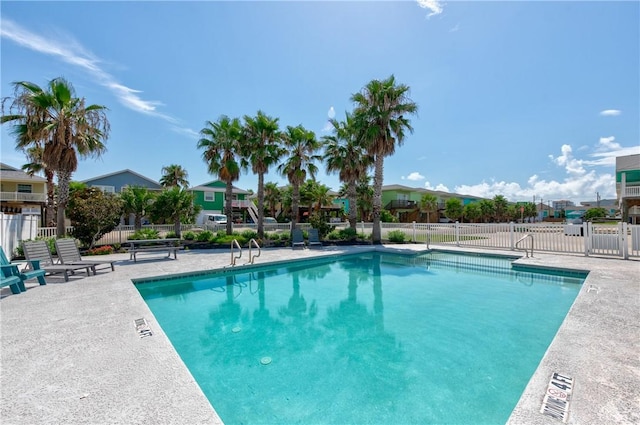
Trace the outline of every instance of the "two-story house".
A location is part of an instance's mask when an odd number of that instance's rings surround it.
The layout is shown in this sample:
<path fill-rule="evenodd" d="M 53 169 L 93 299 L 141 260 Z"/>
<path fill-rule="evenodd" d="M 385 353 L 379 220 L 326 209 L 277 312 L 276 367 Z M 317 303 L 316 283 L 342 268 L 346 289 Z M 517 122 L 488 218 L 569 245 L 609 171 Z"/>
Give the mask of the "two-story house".
<path fill-rule="evenodd" d="M 137 186 L 144 187 L 153 191 L 161 191 L 162 187 L 158 182 L 137 173 L 129 169 L 119 171 L 81 181 L 89 187 L 94 187 L 102 189 L 104 192 L 113 193 L 120 193 L 124 187 Z"/>
<path fill-rule="evenodd" d="M 46 179 L 38 176 L 32 176 L 18 169 L 0 162 L 0 212 L 7 214 L 30 214 L 39 215 L 44 219 L 44 208 L 46 204 Z"/>
<path fill-rule="evenodd" d="M 640 224 L 640 154 L 622 156 L 616 158 L 616 189 L 619 206 L 622 216 L 622 220 L 634 224 Z"/>
<path fill-rule="evenodd" d="M 197 223 L 202 223 L 204 217 L 208 214 L 224 214 L 226 183 L 219 180 L 215 180 L 188 189 L 194 194 L 194 204 L 198 205 L 202 207 Z M 248 216 L 257 223 L 257 209 L 252 201 L 247 199 L 250 192 L 233 186 L 232 195 L 233 217 L 227 218 L 237 222 L 246 222 Z"/>

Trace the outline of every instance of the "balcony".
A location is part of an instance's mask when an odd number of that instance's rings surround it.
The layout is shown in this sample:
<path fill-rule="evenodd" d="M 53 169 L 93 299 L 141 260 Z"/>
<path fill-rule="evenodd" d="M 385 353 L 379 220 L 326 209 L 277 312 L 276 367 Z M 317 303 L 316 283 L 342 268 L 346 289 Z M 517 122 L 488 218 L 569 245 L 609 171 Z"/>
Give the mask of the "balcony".
<path fill-rule="evenodd" d="M 622 198 L 640 198 L 640 186 L 627 186 L 623 188 L 623 191 L 621 195 Z"/>
<path fill-rule="evenodd" d="M 417 208 L 417 204 L 415 201 L 405 200 L 391 200 L 385 207 L 385 209 L 389 210 L 393 210 L 406 209 L 412 210 Z"/>
<path fill-rule="evenodd" d="M 0 192 L 0 201 L 26 202 L 44 203 L 46 200 L 46 193 L 31 193 L 9 192 Z"/>
<path fill-rule="evenodd" d="M 248 200 L 232 200 L 232 207 L 235 208 L 250 208 L 250 206 L 252 203 L 252 201 Z"/>

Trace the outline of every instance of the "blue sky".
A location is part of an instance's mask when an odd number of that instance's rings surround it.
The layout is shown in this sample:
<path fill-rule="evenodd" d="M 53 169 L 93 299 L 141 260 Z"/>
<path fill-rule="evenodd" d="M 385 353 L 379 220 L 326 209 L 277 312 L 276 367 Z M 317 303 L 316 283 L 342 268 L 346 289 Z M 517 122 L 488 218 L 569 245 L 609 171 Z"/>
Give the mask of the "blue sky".
<path fill-rule="evenodd" d="M 398 81 L 411 86 L 410 98 L 419 105 L 419 114 L 411 119 L 414 131 L 385 163 L 384 184 L 398 184 L 486 197 L 502 194 L 511 201 L 569 199 L 575 201 L 615 198 L 615 156 L 640 153 L 640 2 L 558 2 L 468 2 L 424 0 L 387 2 L 1 2 L 1 97 L 13 95 L 12 81 L 27 80 L 43 86 L 49 80 L 63 75 L 88 102 L 107 106 L 111 132 L 103 158 L 83 160 L 73 178 L 82 180 L 128 168 L 157 181 L 164 165 L 179 164 L 187 170 L 192 187 L 218 178 L 209 174 L 196 144 L 205 122 L 224 114 L 234 117 L 253 115 L 260 109 L 280 120 L 281 127 L 302 124 L 320 137 L 327 134 L 327 118 L 341 118 L 353 106 L 349 98 L 369 81 L 395 75 Z M 19 167 L 26 161 L 16 150 L 7 125 L 1 127 L 1 161 Z M 255 191 L 258 178 L 247 171 L 235 185 Z M 327 175 L 322 164 L 318 179 L 336 191 L 340 184 L 336 175 Z M 285 184 L 286 180 L 272 171 L 265 180 Z"/>

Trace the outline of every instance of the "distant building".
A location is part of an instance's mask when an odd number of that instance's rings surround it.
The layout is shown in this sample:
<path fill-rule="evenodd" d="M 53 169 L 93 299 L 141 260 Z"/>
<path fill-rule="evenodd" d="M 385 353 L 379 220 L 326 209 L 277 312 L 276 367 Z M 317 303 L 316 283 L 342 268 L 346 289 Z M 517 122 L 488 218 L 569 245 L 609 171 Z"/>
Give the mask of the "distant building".
<path fill-rule="evenodd" d="M 640 224 L 640 154 L 631 155 L 616 157 L 616 189 L 619 206 L 622 215 L 622 219 L 633 224 Z"/>
<path fill-rule="evenodd" d="M 43 210 L 46 204 L 46 179 L 38 176 L 31 176 L 23 171 L 0 162 L 0 212 L 7 214 L 34 214 L 44 217 Z"/>
<path fill-rule="evenodd" d="M 119 171 L 81 181 L 88 186 L 98 188 L 108 193 L 121 193 L 123 188 L 135 186 L 145 187 L 146 188 L 153 191 L 159 191 L 163 189 L 158 182 L 135 172 L 129 169 Z"/>

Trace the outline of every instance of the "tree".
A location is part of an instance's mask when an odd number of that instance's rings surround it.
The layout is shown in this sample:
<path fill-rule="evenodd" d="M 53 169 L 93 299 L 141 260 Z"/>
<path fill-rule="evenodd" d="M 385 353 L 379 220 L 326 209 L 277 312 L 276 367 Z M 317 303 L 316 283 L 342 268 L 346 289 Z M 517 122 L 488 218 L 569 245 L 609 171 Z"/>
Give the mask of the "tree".
<path fill-rule="evenodd" d="M 134 214 L 134 226 L 135 230 L 140 230 L 142 227 L 142 218 L 147 215 L 149 210 L 153 203 L 155 195 L 145 187 L 139 186 L 125 187 L 121 192 L 120 196 L 123 202 L 123 212 L 126 214 Z"/>
<path fill-rule="evenodd" d="M 606 209 L 601 207 L 596 207 L 598 208 L 591 208 L 587 210 L 584 216 L 584 221 L 588 221 L 599 218 L 605 218 L 607 215 L 607 211 Z"/>
<path fill-rule="evenodd" d="M 162 169 L 162 176 L 159 182 L 161 186 L 167 188 L 176 187 L 188 188 L 189 184 L 188 180 L 188 174 L 186 170 L 180 165 L 173 164 L 168 166 L 164 166 Z"/>
<path fill-rule="evenodd" d="M 458 198 L 453 197 L 446 200 L 445 205 L 445 216 L 451 220 L 459 221 L 463 213 L 463 206 L 462 201 Z"/>
<path fill-rule="evenodd" d="M 356 188 L 357 194 L 357 205 L 361 221 L 369 221 L 369 218 L 372 207 L 374 191 L 370 184 L 370 177 L 365 175 L 359 180 Z"/>
<path fill-rule="evenodd" d="M 356 230 L 357 214 L 357 183 L 361 178 L 365 176 L 369 168 L 373 162 L 373 157 L 369 155 L 359 142 L 355 120 L 351 114 L 347 113 L 344 121 L 330 120 L 330 122 L 333 127 L 333 136 L 324 136 L 325 146 L 325 152 L 324 156 L 327 172 L 338 172 L 339 178 L 346 186 L 345 194 L 348 200 L 348 217 L 351 229 Z"/>
<path fill-rule="evenodd" d="M 372 243 L 381 244 L 381 236 L 380 217 L 382 206 L 382 192 L 384 157 L 394 154 L 396 145 L 400 146 L 404 141 L 406 131 L 413 132 L 409 119 L 404 116 L 415 114 L 418 108 L 416 104 L 408 98 L 409 86 L 401 84 L 396 84 L 395 77 L 392 75 L 384 80 L 371 80 L 360 92 L 353 95 L 352 100 L 356 105 L 354 113 L 356 118 L 357 126 L 367 152 L 374 157 L 374 187 Z"/>
<path fill-rule="evenodd" d="M 25 150 L 25 154 L 29 162 L 21 167 L 24 172 L 31 176 L 38 173 L 43 172 L 46 180 L 47 200 L 45 210 L 45 222 L 47 227 L 52 227 L 56 226 L 55 196 L 54 171 L 48 167 L 47 167 L 42 158 L 43 154 L 43 148 L 42 144 L 38 143 L 29 147 Z"/>
<path fill-rule="evenodd" d="M 300 187 L 307 179 L 307 171 L 313 180 L 318 170 L 315 162 L 322 158 L 314 153 L 320 148 L 320 144 L 312 131 L 306 130 L 302 125 L 294 127 L 288 126 L 283 136 L 284 147 L 289 156 L 285 161 L 278 166 L 278 171 L 284 176 L 286 176 L 292 188 L 292 202 L 291 229 L 295 228 L 300 219 L 299 215 Z"/>
<path fill-rule="evenodd" d="M 154 222 L 160 222 L 162 221 L 174 223 L 174 231 L 177 237 L 181 238 L 181 222 L 188 223 L 193 223 L 197 215 L 201 209 L 200 205 L 194 205 L 194 195 L 190 192 L 177 186 L 165 190 L 158 195 L 150 210 L 150 214 Z"/>
<path fill-rule="evenodd" d="M 258 175 L 258 186 L 257 190 L 258 208 L 258 225 L 257 230 L 259 239 L 264 237 L 264 227 L 263 223 L 264 215 L 264 175 L 268 172 L 270 167 L 277 163 L 283 154 L 283 151 L 279 144 L 282 136 L 278 124 L 278 119 L 270 117 L 259 110 L 255 117 L 248 116 L 244 116 L 243 150 L 242 155 L 247 164 L 250 165 L 253 173 Z"/>
<path fill-rule="evenodd" d="M 46 90 L 33 83 L 24 81 L 14 83 L 15 93 L 10 109 L 10 113 L 0 119 L 2 123 L 15 122 L 13 133 L 17 138 L 16 147 L 21 151 L 36 145 L 43 146 L 42 162 L 57 175 L 58 182 L 57 203 L 57 238 L 65 237 L 65 211 L 69 198 L 69 184 L 73 172 L 77 169 L 78 157 L 99 156 L 107 150 L 103 142 L 108 138 L 109 124 L 105 112 L 107 107 L 99 105 L 85 105 L 85 99 L 76 97 L 72 84 L 63 78 L 57 78 L 49 81 Z"/>
<path fill-rule="evenodd" d="M 276 183 L 272 182 L 267 182 L 265 185 L 265 202 L 270 213 L 270 216 L 276 217 L 276 209 L 279 204 L 282 204 L 282 194 Z"/>
<path fill-rule="evenodd" d="M 430 212 L 437 212 L 438 207 L 437 198 L 436 196 L 430 193 L 426 193 L 421 197 L 420 204 L 420 209 L 427 212 L 427 223 L 430 223 Z"/>
<path fill-rule="evenodd" d="M 93 248 L 96 242 L 105 234 L 113 230 L 119 224 L 122 211 L 122 205 L 121 200 L 117 195 L 103 192 L 99 189 L 90 187 L 88 188 L 74 190 L 70 197 L 67 211 L 73 227 L 72 235 L 79 240 L 85 246 Z"/>
<path fill-rule="evenodd" d="M 482 213 L 479 202 L 473 202 L 468 204 L 463 207 L 463 216 L 471 222 L 475 222 L 482 217 Z"/>
<path fill-rule="evenodd" d="M 493 199 L 494 206 L 495 210 L 496 221 L 501 222 L 503 221 L 507 212 L 508 200 L 502 195 L 495 195 Z"/>
<path fill-rule="evenodd" d="M 208 172 L 218 176 L 225 184 L 225 213 L 228 217 L 226 227 L 227 235 L 231 235 L 233 230 L 233 208 L 232 204 L 233 198 L 233 182 L 238 180 L 241 172 L 242 126 L 239 119 L 222 115 L 217 122 L 206 121 L 206 126 L 200 133 L 202 137 L 198 142 L 198 148 L 203 149 L 202 158 L 208 165 Z"/>
<path fill-rule="evenodd" d="M 495 213 L 495 206 L 493 201 L 488 199 L 484 199 L 480 201 L 480 204 L 481 216 L 485 223 L 492 219 Z"/>

